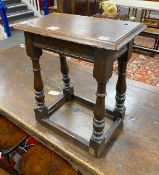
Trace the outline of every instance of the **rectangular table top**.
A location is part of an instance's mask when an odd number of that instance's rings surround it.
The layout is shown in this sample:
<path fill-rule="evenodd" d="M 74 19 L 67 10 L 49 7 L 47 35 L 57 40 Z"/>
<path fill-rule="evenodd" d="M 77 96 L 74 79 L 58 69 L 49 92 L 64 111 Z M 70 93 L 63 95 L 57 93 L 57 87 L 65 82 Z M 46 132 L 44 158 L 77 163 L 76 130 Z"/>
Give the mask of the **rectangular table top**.
<path fill-rule="evenodd" d="M 123 128 L 119 129 L 116 135 L 110 144 L 109 144 L 101 158 L 95 158 L 87 152 L 83 150 L 78 146 L 58 135 L 46 127 L 36 121 L 34 112 L 35 102 L 34 96 L 32 64 L 30 59 L 26 56 L 25 49 L 18 47 L 14 47 L 0 52 L 0 113 L 6 117 L 27 132 L 35 137 L 48 147 L 63 157 L 71 162 L 74 166 L 79 168 L 86 175 L 158 175 L 159 165 L 159 154 L 158 149 L 159 141 L 158 137 L 159 133 L 159 107 L 159 92 L 158 88 L 153 87 L 133 81 L 128 81 L 128 88 L 126 102 L 126 116 L 124 120 Z M 49 104 L 55 100 L 58 96 L 47 94 L 51 91 L 56 91 L 61 92 L 63 84 L 60 71 L 60 66 L 59 57 L 45 53 L 41 58 L 42 75 L 44 80 L 46 100 L 46 103 Z M 80 64 L 72 63 L 68 61 L 70 72 L 72 85 L 74 86 L 76 93 L 89 99 L 94 101 L 96 96 L 95 97 L 97 83 L 92 76 L 92 67 L 81 66 Z M 107 87 L 107 95 L 106 99 L 107 107 L 112 108 L 115 103 L 115 89 L 116 77 L 113 76 L 110 80 Z"/>
<path fill-rule="evenodd" d="M 112 2 L 113 2 L 118 5 L 126 7 L 138 8 L 141 9 L 152 10 L 159 11 L 159 2 L 148 1 L 140 0 L 108 0 Z"/>
<path fill-rule="evenodd" d="M 53 14 L 35 19 L 32 20 L 28 22 L 21 22 L 14 26 L 14 28 L 28 32 L 45 36 L 47 36 L 60 39 L 88 45 L 107 49 L 117 50 L 124 46 L 126 44 L 142 31 L 145 27 L 143 24 L 136 22 L 121 21 L 119 20 L 103 19 L 99 18 L 74 15 L 58 13 L 53 13 Z"/>

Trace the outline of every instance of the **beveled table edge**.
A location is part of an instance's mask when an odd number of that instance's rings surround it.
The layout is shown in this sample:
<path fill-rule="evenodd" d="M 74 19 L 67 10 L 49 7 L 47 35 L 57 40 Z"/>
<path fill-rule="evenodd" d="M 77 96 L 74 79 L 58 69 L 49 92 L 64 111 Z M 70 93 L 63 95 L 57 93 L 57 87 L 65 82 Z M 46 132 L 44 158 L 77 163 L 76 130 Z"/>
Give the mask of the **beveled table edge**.
<path fill-rule="evenodd" d="M 62 40 L 68 41 L 76 43 L 90 46 L 98 48 L 102 48 L 110 50 L 117 50 L 121 49 L 124 45 L 131 41 L 132 39 L 144 30 L 147 26 L 141 23 L 133 29 L 133 30 L 123 37 L 115 42 L 112 42 L 102 41 L 94 39 L 82 38 L 83 43 L 82 41 L 81 43 L 81 39 L 71 36 L 72 37 L 68 36 L 54 33 L 46 33 L 46 30 L 42 31 L 37 30 L 40 28 L 33 27 L 26 24 L 28 23 L 19 22 L 12 27 L 15 29 L 17 29 L 26 32 L 36 34 Z M 29 20 L 30 22 L 38 19 L 32 19 L 34 20 Z M 91 18 L 95 19 L 95 17 L 88 17 Z M 102 18 L 98 18 L 98 19 L 103 20 Z M 125 23 L 128 22 L 130 21 L 125 21 Z M 77 15 L 75 16 L 79 16 L 81 15 Z M 111 20 L 113 19 L 109 19 L 107 20 Z M 69 15 L 71 14 L 66 14 Z M 44 17 L 39 17 L 42 18 Z"/>

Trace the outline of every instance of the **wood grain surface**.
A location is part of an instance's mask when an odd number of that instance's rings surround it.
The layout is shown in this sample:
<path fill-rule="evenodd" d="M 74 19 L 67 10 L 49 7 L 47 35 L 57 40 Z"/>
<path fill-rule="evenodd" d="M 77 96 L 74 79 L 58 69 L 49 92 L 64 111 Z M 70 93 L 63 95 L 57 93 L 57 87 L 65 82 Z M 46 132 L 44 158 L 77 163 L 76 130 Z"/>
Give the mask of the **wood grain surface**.
<path fill-rule="evenodd" d="M 65 160 L 64 159 L 41 144 L 39 143 L 38 143 L 35 145 L 21 158 L 20 163 L 20 171 L 22 175 L 79 175 L 81 174 L 74 170 L 72 166 Z"/>
<path fill-rule="evenodd" d="M 66 14 L 58 13 L 52 13 L 50 15 L 32 20 L 28 22 L 22 22 L 15 25 L 14 28 L 24 31 L 36 34 L 39 34 L 43 36 L 48 36 L 52 38 L 56 38 L 64 40 L 92 46 L 99 47 L 107 49 L 111 49 L 116 50 L 121 48 L 130 41 L 137 35 L 142 31 L 143 31 L 145 27 L 143 24 L 136 22 L 122 21 L 118 20 L 104 19 L 92 17 L 83 16 Z"/>
<path fill-rule="evenodd" d="M 27 135 L 24 131 L 19 128 L 14 124 L 7 120 L 7 119 L 0 115 L 0 151 L 1 149 L 5 150 L 10 149 L 15 147 L 22 141 L 27 137 Z"/>
<path fill-rule="evenodd" d="M 159 107 L 159 89 L 148 85 L 129 80 L 128 83 L 127 99 L 125 104 L 127 108 L 123 126 L 122 128 L 118 130 L 117 137 L 115 137 L 105 151 L 103 155 L 99 160 L 95 158 L 79 147 L 53 132 L 36 121 L 33 109 L 35 105 L 33 86 L 33 79 L 31 61 L 26 55 L 25 50 L 19 47 L 14 47 L 0 53 L 0 81 L 0 113 L 6 116 L 6 117 L 24 130 L 38 138 L 41 142 L 67 160 L 86 175 L 157 175 L 159 171 L 159 153 L 158 149 L 159 141 L 158 137 L 159 133 Z M 44 54 L 41 59 L 42 75 L 44 79 L 46 99 L 46 103 L 49 104 L 57 98 L 57 96 L 47 94 L 52 91 L 62 92 L 63 83 L 61 79 L 60 66 L 60 59 L 55 55 Z M 92 69 L 75 63 L 68 62 L 70 71 L 71 81 L 76 93 L 89 99 L 95 101 L 96 83 L 92 76 Z M 115 101 L 115 88 L 116 78 L 114 75 L 109 82 L 107 88 L 107 108 L 111 108 L 114 107 Z"/>

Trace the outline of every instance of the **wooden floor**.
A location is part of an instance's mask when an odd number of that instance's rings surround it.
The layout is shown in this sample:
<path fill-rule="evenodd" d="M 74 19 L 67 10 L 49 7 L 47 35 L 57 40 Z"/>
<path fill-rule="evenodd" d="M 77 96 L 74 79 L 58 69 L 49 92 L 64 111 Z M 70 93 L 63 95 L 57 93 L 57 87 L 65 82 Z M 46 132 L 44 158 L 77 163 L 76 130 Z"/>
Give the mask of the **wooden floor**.
<path fill-rule="evenodd" d="M 59 154 L 80 170 L 86 175 L 158 175 L 159 173 L 159 92 L 159 88 L 150 86 L 134 81 L 128 80 L 128 87 L 126 103 L 126 115 L 123 126 L 118 132 L 106 149 L 103 156 L 98 159 L 95 158 L 84 150 L 60 136 L 56 134 L 47 128 L 41 125 L 35 120 L 33 108 L 35 104 L 33 85 L 33 76 L 31 63 L 30 59 L 26 56 L 24 49 L 14 47 L 0 53 L 0 113 L 6 116 L 10 120 L 29 133 L 35 136 L 44 144 L 51 149 Z M 61 92 L 62 83 L 58 57 L 52 55 L 44 54 L 41 59 L 42 75 L 44 79 L 46 99 L 47 104 L 49 104 L 55 100 L 57 96 L 48 94 L 51 91 L 56 91 Z M 92 77 L 92 68 L 85 67 L 78 64 L 72 63 L 69 62 L 71 81 L 75 88 L 75 92 L 91 100 L 95 100 L 96 84 L 95 80 Z M 116 76 L 113 76 L 108 85 L 107 89 L 106 106 L 110 108 L 114 108 L 114 103 Z"/>
<path fill-rule="evenodd" d="M 10 175 L 10 174 L 0 167 L 0 175 Z"/>

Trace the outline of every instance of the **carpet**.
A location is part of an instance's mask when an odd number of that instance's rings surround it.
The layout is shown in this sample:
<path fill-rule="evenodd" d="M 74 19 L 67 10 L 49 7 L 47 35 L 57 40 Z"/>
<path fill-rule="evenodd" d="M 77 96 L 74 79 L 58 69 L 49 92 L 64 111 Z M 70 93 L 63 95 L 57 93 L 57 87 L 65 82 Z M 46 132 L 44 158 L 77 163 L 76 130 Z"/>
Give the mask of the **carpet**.
<path fill-rule="evenodd" d="M 127 74 L 127 78 L 130 79 L 137 81 L 154 86 L 158 86 L 159 88 L 159 54 L 158 56 L 156 55 L 153 56 L 136 53 L 133 53 L 131 58 L 128 64 Z M 114 71 L 117 75 L 117 63 L 115 63 L 114 66 Z"/>
<path fill-rule="evenodd" d="M 154 54 L 146 52 L 136 52 L 134 51 L 130 60 L 129 60 L 127 72 L 127 78 L 130 79 L 154 86 L 155 86 L 159 87 L 159 54 Z M 150 48 L 153 48 L 154 44 L 154 39 L 150 38 L 141 37 L 137 37 L 135 40 L 135 44 Z M 86 61 L 77 60 L 72 58 L 68 58 L 69 60 L 78 64 L 79 64 L 90 67 L 91 66 L 92 68 L 93 64 L 85 62 Z M 118 73 L 117 68 L 117 61 L 114 62 L 113 72 L 116 74 Z"/>
<path fill-rule="evenodd" d="M 154 86 L 158 86 L 159 88 L 159 55 L 153 55 L 155 56 L 141 54 L 137 53 L 134 52 L 128 64 L 127 73 L 127 78 L 130 79 Z M 79 64 L 90 67 L 90 66 L 93 67 L 93 65 L 94 64 L 79 60 L 77 60 L 72 58 L 68 58 L 69 60 L 78 64 Z M 118 66 L 117 61 L 115 61 L 114 64 L 113 69 L 113 71 L 116 75 L 118 72 L 117 70 Z"/>

